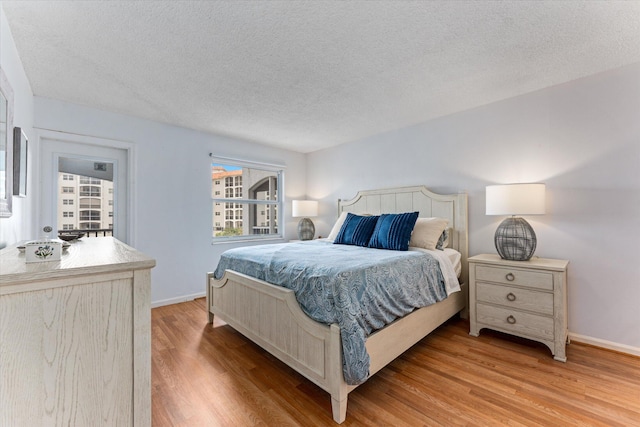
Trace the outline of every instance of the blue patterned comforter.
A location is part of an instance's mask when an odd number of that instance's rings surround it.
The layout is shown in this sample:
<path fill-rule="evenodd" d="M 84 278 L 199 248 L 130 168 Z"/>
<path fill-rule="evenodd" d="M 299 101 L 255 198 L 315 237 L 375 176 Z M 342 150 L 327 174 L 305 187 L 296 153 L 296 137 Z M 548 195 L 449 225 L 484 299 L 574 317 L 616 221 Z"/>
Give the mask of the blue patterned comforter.
<path fill-rule="evenodd" d="M 437 260 L 430 253 L 414 251 L 394 251 L 335 244 L 327 241 L 315 240 L 306 242 L 265 245 L 232 249 L 223 253 L 214 275 L 218 279 L 229 269 L 293 290 L 302 309 L 312 319 L 325 324 L 337 323 L 341 330 L 344 380 L 349 384 L 360 384 L 369 377 L 369 356 L 365 347 L 366 338 L 373 332 L 418 308 L 444 300 L 447 296 L 444 279 Z"/>

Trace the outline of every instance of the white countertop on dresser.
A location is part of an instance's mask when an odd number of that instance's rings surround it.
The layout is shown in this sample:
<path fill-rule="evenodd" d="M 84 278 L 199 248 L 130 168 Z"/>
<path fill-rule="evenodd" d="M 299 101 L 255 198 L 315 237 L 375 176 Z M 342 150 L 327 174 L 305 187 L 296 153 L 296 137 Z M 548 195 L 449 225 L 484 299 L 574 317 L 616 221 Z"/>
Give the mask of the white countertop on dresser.
<path fill-rule="evenodd" d="M 112 237 L 90 237 L 71 242 L 70 247 L 63 253 L 60 261 L 40 262 L 26 264 L 24 252 L 20 252 L 17 244 L 0 250 L 0 287 L 8 285 L 72 276 L 128 270 L 135 270 L 155 267 L 155 260 Z"/>

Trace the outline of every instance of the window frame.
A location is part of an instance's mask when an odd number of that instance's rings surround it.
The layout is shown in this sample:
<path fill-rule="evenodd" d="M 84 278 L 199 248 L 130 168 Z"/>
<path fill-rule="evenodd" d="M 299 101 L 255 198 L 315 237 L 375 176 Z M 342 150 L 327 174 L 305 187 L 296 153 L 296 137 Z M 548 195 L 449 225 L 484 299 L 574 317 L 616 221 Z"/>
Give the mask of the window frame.
<path fill-rule="evenodd" d="M 280 240 L 284 238 L 284 209 L 285 201 L 284 192 L 285 166 L 281 165 L 216 156 L 211 153 L 209 155 L 209 166 L 210 183 L 209 192 L 211 199 L 211 216 L 212 220 L 210 225 L 212 244 L 223 244 L 235 242 L 254 241 Z M 272 172 L 276 175 L 277 181 L 277 196 L 276 200 L 262 200 L 246 198 L 246 194 L 241 198 L 216 197 L 212 195 L 214 182 L 211 176 L 212 172 L 212 164 L 218 164 L 248 168 Z M 216 216 L 214 208 L 216 203 L 231 203 L 235 212 L 237 205 L 247 205 L 266 208 L 268 206 L 275 206 L 278 212 L 276 224 L 277 229 L 277 233 L 271 234 L 254 234 L 238 236 L 213 236 L 214 230 L 213 231 L 214 223 L 217 219 L 224 224 L 225 220 L 223 215 Z M 245 216 L 243 211 L 243 218 L 239 221 L 245 221 Z M 238 177 L 234 177 L 234 189 L 236 181 Z"/>

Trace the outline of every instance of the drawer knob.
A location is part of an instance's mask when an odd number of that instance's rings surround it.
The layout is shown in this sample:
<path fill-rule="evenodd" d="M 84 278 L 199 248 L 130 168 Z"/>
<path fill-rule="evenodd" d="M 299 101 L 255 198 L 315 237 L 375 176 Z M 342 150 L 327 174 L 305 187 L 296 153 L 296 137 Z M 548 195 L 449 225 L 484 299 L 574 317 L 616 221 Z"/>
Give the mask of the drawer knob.
<path fill-rule="evenodd" d="M 507 297 L 508 300 L 512 302 L 516 300 L 516 296 L 512 293 L 510 293 L 512 292 L 508 293 L 506 297 Z"/>
<path fill-rule="evenodd" d="M 515 324 L 516 322 L 516 320 L 514 316 L 511 315 L 507 317 L 507 322 L 510 324 Z"/>
<path fill-rule="evenodd" d="M 514 281 L 515 277 L 513 274 L 514 273 L 509 273 L 505 276 L 507 281 Z"/>

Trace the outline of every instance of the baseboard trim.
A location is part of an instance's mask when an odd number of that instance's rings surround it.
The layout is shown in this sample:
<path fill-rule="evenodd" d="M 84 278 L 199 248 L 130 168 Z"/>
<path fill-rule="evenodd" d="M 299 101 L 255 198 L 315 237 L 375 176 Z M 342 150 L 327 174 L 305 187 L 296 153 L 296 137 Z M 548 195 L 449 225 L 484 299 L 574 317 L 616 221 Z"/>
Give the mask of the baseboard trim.
<path fill-rule="evenodd" d="M 617 343 L 582 335 L 573 333 L 569 333 L 569 337 L 571 341 L 575 341 L 581 343 L 603 348 L 614 351 L 640 357 L 640 348 Z"/>
<path fill-rule="evenodd" d="M 151 308 L 155 308 L 168 305 L 191 301 L 198 298 L 205 297 L 207 293 L 203 292 L 195 294 L 186 295 L 179 297 L 151 302 Z"/>

